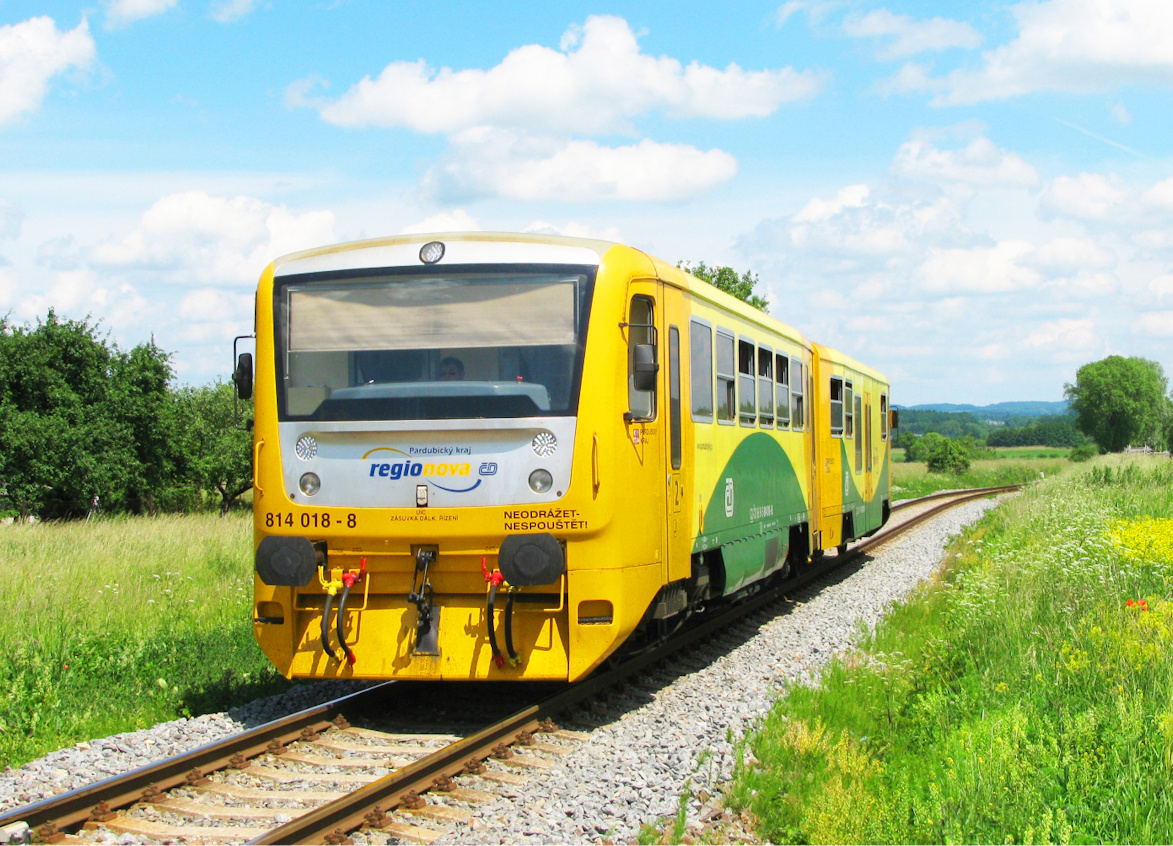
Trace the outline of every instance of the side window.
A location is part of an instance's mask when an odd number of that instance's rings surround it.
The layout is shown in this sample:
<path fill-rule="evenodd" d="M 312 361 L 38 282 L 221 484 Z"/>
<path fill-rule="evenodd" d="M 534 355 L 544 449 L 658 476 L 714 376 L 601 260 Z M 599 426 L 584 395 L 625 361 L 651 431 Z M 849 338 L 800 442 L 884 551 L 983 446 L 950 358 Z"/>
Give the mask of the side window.
<path fill-rule="evenodd" d="M 671 465 L 673 469 L 680 469 L 682 461 L 682 439 L 681 426 L 682 420 L 681 399 L 680 354 L 679 348 L 680 344 L 679 329 L 674 325 L 669 327 L 669 385 L 670 445 Z"/>
<path fill-rule="evenodd" d="M 862 433 L 855 438 L 855 473 L 863 472 L 863 440 Z M 863 419 L 862 410 L 862 397 L 857 393 L 854 397 L 854 420 L 860 421 Z"/>
<path fill-rule="evenodd" d="M 805 381 L 802 361 L 791 358 L 791 423 L 794 430 L 803 430 L 805 425 L 804 392 Z"/>
<path fill-rule="evenodd" d="M 635 388 L 634 365 L 634 351 L 637 344 L 656 344 L 656 335 L 654 325 L 654 308 L 652 300 L 645 297 L 638 296 L 631 299 L 628 333 L 629 352 L 628 357 L 629 406 L 632 417 L 647 420 L 654 419 L 656 415 L 656 390 L 640 391 Z"/>
<path fill-rule="evenodd" d="M 714 413 L 713 396 L 713 349 L 712 332 L 710 327 L 694 321 L 690 325 L 690 383 L 692 420 L 699 422 L 712 422 Z"/>
<path fill-rule="evenodd" d="M 716 336 L 716 348 L 717 416 L 718 422 L 732 422 L 736 418 L 735 355 L 735 341 L 733 336 L 718 329 Z"/>
<path fill-rule="evenodd" d="M 775 358 L 776 394 L 776 408 L 777 424 L 779 428 L 789 427 L 791 417 L 790 394 L 790 367 L 789 360 L 785 355 L 777 354 Z"/>
<path fill-rule="evenodd" d="M 881 394 L 880 398 L 881 430 L 881 441 L 887 441 L 889 437 L 889 425 L 888 402 L 887 395 Z"/>
<path fill-rule="evenodd" d="M 752 426 L 756 424 L 755 379 L 755 347 L 752 341 L 741 339 L 738 342 L 738 408 L 741 425 L 746 426 Z"/>
<path fill-rule="evenodd" d="M 758 393 L 759 425 L 764 428 L 771 428 L 774 424 L 774 402 L 773 355 L 771 349 L 759 347 L 758 352 Z"/>
<path fill-rule="evenodd" d="M 853 397 L 853 386 L 851 382 L 845 382 L 843 398 L 844 402 L 845 422 L 844 435 L 848 438 L 854 437 Z"/>
<path fill-rule="evenodd" d="M 842 437 L 844 430 L 844 383 L 842 378 L 831 376 L 830 381 L 830 413 L 831 435 Z"/>

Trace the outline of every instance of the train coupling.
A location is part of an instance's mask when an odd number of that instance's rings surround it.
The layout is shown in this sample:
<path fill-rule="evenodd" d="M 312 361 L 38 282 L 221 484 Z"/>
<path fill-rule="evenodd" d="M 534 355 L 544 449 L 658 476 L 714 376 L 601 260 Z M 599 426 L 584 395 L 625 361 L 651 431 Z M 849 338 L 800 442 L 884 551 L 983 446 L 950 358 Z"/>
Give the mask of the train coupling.
<path fill-rule="evenodd" d="M 428 579 L 429 568 L 438 558 L 438 548 L 434 546 L 421 546 L 416 549 L 415 564 L 411 590 L 408 596 L 408 601 L 417 607 L 417 624 L 416 639 L 413 651 L 416 655 L 439 656 L 439 608 L 434 605 L 434 590 Z"/>

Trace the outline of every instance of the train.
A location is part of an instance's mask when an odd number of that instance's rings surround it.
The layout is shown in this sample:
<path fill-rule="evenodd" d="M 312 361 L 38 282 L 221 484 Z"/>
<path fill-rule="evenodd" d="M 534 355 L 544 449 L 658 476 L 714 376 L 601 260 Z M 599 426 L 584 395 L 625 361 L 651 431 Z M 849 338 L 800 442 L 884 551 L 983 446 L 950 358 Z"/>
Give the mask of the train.
<path fill-rule="evenodd" d="M 892 410 L 885 376 L 672 265 L 630 246 L 597 240 L 528 234 L 465 232 L 402 236 L 333 245 L 279 257 L 260 276 L 256 297 L 255 354 L 234 350 L 236 391 L 253 402 L 255 639 L 286 678 L 574 681 L 620 655 L 667 637 L 700 609 L 731 601 L 794 575 L 809 562 L 879 529 L 889 517 Z"/>

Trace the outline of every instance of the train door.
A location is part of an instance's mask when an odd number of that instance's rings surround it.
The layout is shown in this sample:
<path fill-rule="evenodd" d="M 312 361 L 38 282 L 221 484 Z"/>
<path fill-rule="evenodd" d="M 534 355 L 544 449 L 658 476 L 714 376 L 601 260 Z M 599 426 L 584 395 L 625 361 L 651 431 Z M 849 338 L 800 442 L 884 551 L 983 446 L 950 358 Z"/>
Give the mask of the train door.
<path fill-rule="evenodd" d="M 850 468 L 844 444 L 846 431 L 847 385 L 849 381 L 829 358 L 825 357 L 823 349 L 816 344 L 814 359 L 814 372 L 816 402 L 813 423 L 816 429 L 818 491 L 820 530 L 820 549 L 834 548 L 842 545 L 844 502 L 850 488 Z"/>
<path fill-rule="evenodd" d="M 628 287 L 626 329 L 628 340 L 628 409 L 624 416 L 626 436 L 634 461 L 628 463 L 627 476 L 624 480 L 631 507 L 639 511 L 642 529 L 640 543 L 662 569 L 661 582 L 667 578 L 669 506 L 665 491 L 667 474 L 669 396 L 663 284 L 653 280 L 633 280 Z M 653 383 L 643 388 L 637 384 L 638 357 L 646 356 L 649 346 L 658 369 Z"/>
<path fill-rule="evenodd" d="M 691 572 L 691 553 L 693 532 L 691 509 L 684 506 L 692 501 L 692 461 L 687 458 L 693 454 L 693 434 L 690 415 L 684 413 L 687 385 L 684 368 L 689 356 L 685 346 L 688 342 L 688 315 L 683 293 L 680 289 L 663 284 L 661 288 L 666 339 L 667 359 L 666 387 L 667 465 L 665 474 L 667 519 L 667 563 L 666 582 L 688 578 Z"/>

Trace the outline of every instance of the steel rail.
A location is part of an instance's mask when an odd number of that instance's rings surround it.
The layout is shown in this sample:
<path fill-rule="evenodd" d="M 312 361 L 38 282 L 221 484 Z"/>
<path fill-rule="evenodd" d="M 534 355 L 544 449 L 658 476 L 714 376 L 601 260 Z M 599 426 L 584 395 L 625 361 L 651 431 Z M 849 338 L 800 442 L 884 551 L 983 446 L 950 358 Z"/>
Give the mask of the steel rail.
<path fill-rule="evenodd" d="M 744 600 L 712 611 L 665 642 L 600 671 L 504 719 L 345 796 L 310 811 L 251 842 L 256 843 L 319 843 L 333 832 L 345 833 L 380 819 L 373 809 L 389 810 L 400 804 L 409 792 L 424 793 L 442 776 L 454 776 L 490 756 L 502 743 L 509 745 L 524 733 L 541 730 L 543 722 L 673 654 L 706 639 L 740 619 L 778 601 L 855 558 L 957 504 L 1021 489 L 1021 484 L 933 494 L 899 504 L 892 511 L 930 500 L 948 498 L 944 503 L 851 547 L 847 555 L 811 560 L 796 577 L 762 588 Z M 199 777 L 270 750 L 274 742 L 281 745 L 300 739 L 304 732 L 326 730 L 338 716 L 374 706 L 388 694 L 391 681 L 302 711 L 185 753 L 39 802 L 0 813 L 0 829 L 22 821 L 34 830 L 50 822 L 61 829 L 87 821 L 97 805 L 104 802 L 112 809 L 126 807 L 143 798 L 148 787 L 161 791 L 186 783 L 191 775 Z"/>
<path fill-rule="evenodd" d="M 757 595 L 710 615 L 655 648 L 595 674 L 483 730 L 326 805 L 317 808 L 249 842 L 254 844 L 321 843 L 330 835 L 334 841 L 367 823 L 376 824 L 385 812 L 398 805 L 409 792 L 422 793 L 443 776 L 453 777 L 465 771 L 466 764 L 487 757 L 494 748 L 525 732 L 533 732 L 545 721 L 594 695 L 615 686 L 654 663 L 710 637 L 740 619 L 785 598 L 786 594 L 806 585 L 865 552 L 949 508 L 967 501 L 1015 490 L 1022 486 L 1008 486 L 932 495 L 921 499 L 954 498 L 888 531 L 852 548 L 847 555 L 825 558 L 803 568 L 798 577 L 760 591 Z"/>
<path fill-rule="evenodd" d="M 319 731 L 329 727 L 334 719 L 346 710 L 370 706 L 386 695 L 386 688 L 393 682 L 386 682 L 366 690 L 324 703 L 179 755 L 25 806 L 0 814 L 0 829 L 15 823 L 24 822 L 33 830 L 46 823 L 54 823 L 60 829 L 86 821 L 96 805 L 104 801 L 112 808 L 125 807 L 143 798 L 144 791 L 151 785 L 161 791 L 186 783 L 193 769 L 203 774 L 232 766 L 234 756 L 250 757 L 261 754 L 274 742 L 284 745 L 299 738 L 304 730 Z"/>

